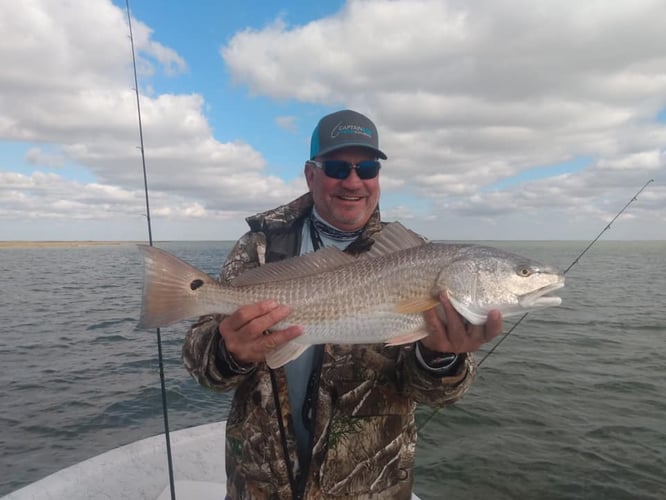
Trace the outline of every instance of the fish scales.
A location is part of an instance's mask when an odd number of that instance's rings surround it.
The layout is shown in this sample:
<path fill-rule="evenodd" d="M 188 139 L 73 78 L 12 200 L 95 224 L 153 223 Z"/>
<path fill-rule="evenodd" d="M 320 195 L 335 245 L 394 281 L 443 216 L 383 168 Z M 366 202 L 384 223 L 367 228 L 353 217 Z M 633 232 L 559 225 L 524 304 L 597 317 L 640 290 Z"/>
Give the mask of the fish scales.
<path fill-rule="evenodd" d="M 265 300 L 272 300 L 290 307 L 291 315 L 273 328 L 280 329 L 292 325 L 301 325 L 305 333 L 285 346 L 268 361 L 271 367 L 279 366 L 299 355 L 308 345 L 319 343 L 362 343 L 389 342 L 397 344 L 411 342 L 426 335 L 422 312 L 438 305 L 438 293 L 445 291 L 457 311 L 473 324 L 483 324 L 490 309 L 498 309 L 505 317 L 521 315 L 528 311 L 558 305 L 562 299 L 546 295 L 564 285 L 564 276 L 554 268 L 492 247 L 424 242 L 398 223 L 387 225 L 376 238 L 375 247 L 357 259 L 332 248 L 247 271 L 236 279 L 232 285 L 221 284 L 204 273 L 164 251 L 150 247 L 142 247 L 146 266 L 141 327 L 166 326 L 185 319 L 207 314 L 230 314 L 241 306 Z"/>
<path fill-rule="evenodd" d="M 236 306 L 271 299 L 289 306 L 292 310 L 288 320 L 276 325 L 276 330 L 295 324 L 303 326 L 310 339 L 322 342 L 338 341 L 363 343 L 376 340 L 385 334 L 381 330 L 398 328 L 402 331 L 406 328 L 414 329 L 423 321 L 420 314 L 407 315 L 395 313 L 394 305 L 406 299 L 431 296 L 437 274 L 432 273 L 433 264 L 443 256 L 441 249 L 427 245 L 419 249 L 409 249 L 374 259 L 358 259 L 347 267 L 289 281 L 239 287 L 233 291 L 234 297 L 229 297 L 229 290 L 219 287 L 210 289 L 208 303 L 213 304 L 229 301 Z"/>

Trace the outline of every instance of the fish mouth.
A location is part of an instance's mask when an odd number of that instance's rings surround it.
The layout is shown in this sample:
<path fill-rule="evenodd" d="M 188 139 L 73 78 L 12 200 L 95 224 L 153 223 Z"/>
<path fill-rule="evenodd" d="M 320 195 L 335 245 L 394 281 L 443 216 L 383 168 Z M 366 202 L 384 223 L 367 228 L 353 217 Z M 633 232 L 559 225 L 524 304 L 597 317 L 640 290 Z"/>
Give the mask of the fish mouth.
<path fill-rule="evenodd" d="M 522 307 L 529 308 L 537 308 L 555 306 L 560 305 L 562 301 L 561 297 L 557 296 L 547 295 L 547 294 L 564 286 L 564 279 L 558 282 L 541 288 L 533 292 L 531 292 L 520 297 L 519 303 Z"/>

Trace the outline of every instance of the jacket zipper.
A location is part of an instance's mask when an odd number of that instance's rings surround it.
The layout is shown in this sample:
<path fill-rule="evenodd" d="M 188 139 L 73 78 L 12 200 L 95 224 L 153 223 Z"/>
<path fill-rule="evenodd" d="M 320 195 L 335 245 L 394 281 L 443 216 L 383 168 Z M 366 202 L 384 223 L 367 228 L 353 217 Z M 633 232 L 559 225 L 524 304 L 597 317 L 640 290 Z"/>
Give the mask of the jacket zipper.
<path fill-rule="evenodd" d="M 272 389 L 276 411 L 276 416 L 278 423 L 283 453 L 287 468 L 288 477 L 293 500 L 302 500 L 297 495 L 296 482 L 293 473 L 293 467 L 289 455 L 285 429 L 281 411 L 281 406 L 277 387 L 277 383 L 273 369 L 269 369 L 270 373 Z"/>
<path fill-rule="evenodd" d="M 307 462 L 302 464 L 301 471 L 297 484 L 297 498 L 301 499 L 304 497 L 307 480 L 312 459 L 312 455 L 315 431 L 315 423 L 317 419 L 317 413 L 319 389 L 324 349 L 324 345 L 315 345 L 314 367 L 317 367 L 313 371 L 309 382 L 304 404 L 306 404 L 310 414 L 308 419 L 309 435 L 308 449 L 309 453 Z"/>

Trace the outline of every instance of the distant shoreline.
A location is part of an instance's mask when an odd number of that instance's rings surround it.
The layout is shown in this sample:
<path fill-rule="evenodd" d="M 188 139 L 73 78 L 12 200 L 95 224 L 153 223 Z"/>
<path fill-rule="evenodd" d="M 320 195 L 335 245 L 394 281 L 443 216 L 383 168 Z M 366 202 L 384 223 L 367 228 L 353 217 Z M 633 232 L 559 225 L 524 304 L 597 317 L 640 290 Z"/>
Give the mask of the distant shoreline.
<path fill-rule="evenodd" d="M 87 240 L 85 241 L 0 241 L 0 249 L 17 248 L 49 248 L 60 247 L 64 248 L 79 247 L 104 246 L 132 245 L 146 242 L 130 241 L 99 241 Z"/>
<path fill-rule="evenodd" d="M 12 241 L 0 241 L 0 250 L 5 249 L 30 248 L 68 248 L 130 245 L 147 244 L 147 241 L 129 241 L 123 240 L 103 241 L 91 240 L 43 241 L 16 240 Z M 542 243 L 547 242 L 555 244 L 564 243 L 587 243 L 582 240 L 432 240 L 434 241 L 448 243 L 476 243 L 490 245 L 501 245 L 504 243 Z M 659 244 L 666 243 L 666 240 L 609 240 L 600 241 L 600 243 L 644 243 Z M 165 243 L 172 241 L 178 241 L 179 243 L 213 241 L 211 240 L 165 240 L 163 241 L 155 242 L 156 244 Z M 215 240 L 216 243 L 234 243 L 234 240 Z"/>

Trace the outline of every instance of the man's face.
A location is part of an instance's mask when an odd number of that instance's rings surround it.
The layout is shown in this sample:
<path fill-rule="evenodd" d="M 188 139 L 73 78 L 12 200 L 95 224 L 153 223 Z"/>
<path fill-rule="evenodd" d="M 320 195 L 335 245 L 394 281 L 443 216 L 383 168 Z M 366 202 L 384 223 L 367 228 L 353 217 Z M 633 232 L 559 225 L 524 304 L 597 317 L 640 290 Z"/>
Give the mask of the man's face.
<path fill-rule="evenodd" d="M 307 183 L 314 200 L 315 207 L 319 215 L 330 224 L 343 231 L 352 231 L 362 228 L 367 222 L 377 206 L 380 194 L 379 175 L 374 178 L 366 180 L 360 179 L 353 168 L 346 180 L 327 177 L 322 168 L 306 164 L 305 173 Z M 334 151 L 316 160 L 328 159 L 343 160 L 356 164 L 362 161 L 375 159 L 375 155 L 371 150 L 360 147 L 350 147 Z"/>

